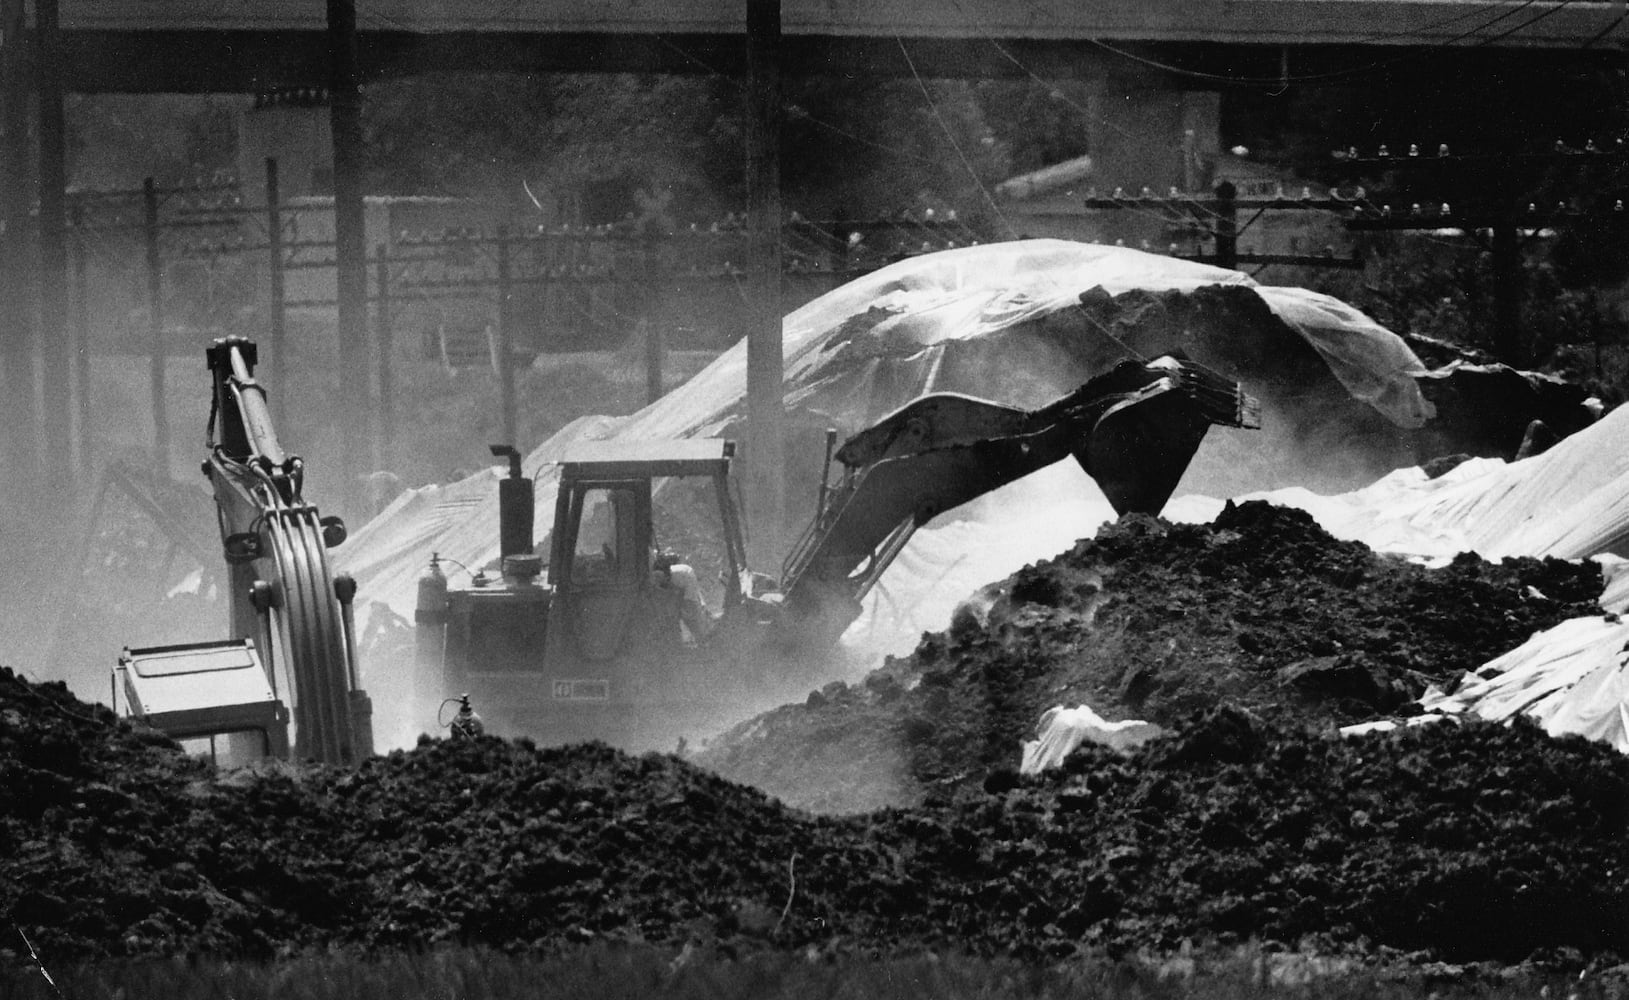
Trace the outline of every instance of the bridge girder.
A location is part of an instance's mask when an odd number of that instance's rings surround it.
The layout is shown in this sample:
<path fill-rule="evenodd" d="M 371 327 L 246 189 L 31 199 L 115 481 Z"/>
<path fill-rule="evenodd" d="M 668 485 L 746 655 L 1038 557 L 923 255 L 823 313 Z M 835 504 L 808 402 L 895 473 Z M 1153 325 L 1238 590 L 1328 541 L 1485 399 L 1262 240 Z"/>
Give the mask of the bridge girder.
<path fill-rule="evenodd" d="M 888 78 L 911 76 L 911 65 L 928 78 L 991 79 L 1037 77 L 1050 80 L 1109 79 L 1190 90 L 1268 87 L 1287 66 L 1294 78 L 1360 79 L 1367 68 L 1402 77 L 1418 72 L 1494 79 L 1517 67 L 1524 73 L 1590 65 L 1622 66 L 1623 54 L 1612 50 L 1472 48 L 1442 49 L 1343 45 L 1297 45 L 1173 42 L 1115 42 L 1112 51 L 1093 41 L 1053 39 L 920 38 L 908 40 L 909 64 L 895 38 L 788 34 L 782 44 L 783 74 L 789 78 L 835 75 Z M 69 30 L 62 34 L 65 88 L 78 93 L 251 93 L 275 87 L 323 86 L 327 78 L 326 36 L 317 31 Z M 358 35 L 359 63 L 364 81 L 436 73 L 630 72 L 692 75 L 745 73 L 745 48 L 740 36 L 720 34 L 665 35 L 608 33 L 436 33 L 364 31 Z M 1183 72 L 1170 72 L 1154 64 L 1180 67 Z"/>

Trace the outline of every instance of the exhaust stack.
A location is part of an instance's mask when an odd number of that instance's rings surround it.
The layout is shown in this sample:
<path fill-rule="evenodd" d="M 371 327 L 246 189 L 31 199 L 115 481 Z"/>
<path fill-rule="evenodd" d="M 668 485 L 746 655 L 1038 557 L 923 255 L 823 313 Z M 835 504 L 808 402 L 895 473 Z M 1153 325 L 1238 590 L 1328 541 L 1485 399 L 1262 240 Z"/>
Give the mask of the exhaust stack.
<path fill-rule="evenodd" d="M 493 444 L 489 447 L 493 457 L 509 459 L 509 477 L 499 480 L 500 559 L 503 575 L 517 582 L 533 580 L 540 571 L 540 560 L 533 554 L 535 506 L 534 480 L 523 476 L 520 454 L 512 445 Z"/>

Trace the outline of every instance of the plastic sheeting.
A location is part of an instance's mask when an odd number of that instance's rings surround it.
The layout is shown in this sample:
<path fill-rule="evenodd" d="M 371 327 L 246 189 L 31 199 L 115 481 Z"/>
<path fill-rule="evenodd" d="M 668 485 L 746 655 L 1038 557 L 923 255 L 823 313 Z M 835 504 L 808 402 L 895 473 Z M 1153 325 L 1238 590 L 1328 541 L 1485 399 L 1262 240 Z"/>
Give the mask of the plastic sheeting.
<path fill-rule="evenodd" d="M 1139 720 L 1107 721 L 1088 706 L 1083 704 L 1071 709 L 1058 706 L 1048 709 L 1039 722 L 1037 739 L 1024 743 L 1020 770 L 1021 774 L 1032 775 L 1060 764 L 1083 743 L 1089 742 L 1123 752 L 1128 752 L 1166 733 L 1163 728 L 1153 723 Z"/>
<path fill-rule="evenodd" d="M 1405 343 L 1358 310 L 1330 296 L 1300 288 L 1280 287 L 1259 287 L 1258 292 L 1276 316 L 1305 338 L 1352 395 L 1378 409 L 1400 427 L 1419 428 L 1433 415 L 1432 406 L 1422 397 L 1414 376 L 1426 373 L 1425 366 Z"/>
<path fill-rule="evenodd" d="M 1401 427 L 1414 426 L 1430 409 L 1409 374 L 1424 369 L 1401 340 L 1336 300 L 1299 289 L 1262 288 L 1238 272 L 1122 248 L 1043 239 L 955 249 L 899 262 L 834 290 L 785 317 L 783 331 L 788 409 L 814 413 L 851 433 L 927 391 L 959 391 L 1025 407 L 1045 402 L 1091 375 L 1068 370 L 1042 335 L 1020 343 L 1003 342 L 998 356 L 967 355 L 959 364 L 947 363 L 952 343 L 970 344 L 1075 307 L 1082 292 L 1099 286 L 1112 295 L 1134 290 L 1188 292 L 1217 283 L 1254 288 L 1280 317 L 1324 358 L 1339 382 Z M 960 544 L 921 531 L 876 592 L 872 616 L 853 627 L 885 648 L 908 646 L 922 629 L 944 627 L 950 607 L 974 588 L 1065 547 L 1110 516 L 1107 503 L 1086 476 L 1062 464 L 975 507 L 951 512 L 929 527 L 961 535 Z M 487 471 L 457 483 L 408 491 L 337 550 L 336 563 L 359 580 L 364 616 L 370 602 L 382 602 L 404 618 L 412 613 L 418 579 L 433 551 L 471 570 L 498 557 L 496 472 Z M 688 382 L 632 416 L 581 418 L 526 454 L 523 467 L 537 476 L 536 537 L 550 528 L 556 472 L 547 464 L 575 441 L 710 436 L 734 430 L 745 413 L 746 345 L 743 340 Z M 1023 518 L 1030 539 L 1036 524 L 1048 525 L 1045 546 L 1013 541 L 1017 500 L 1046 505 L 1049 519 Z"/>
<path fill-rule="evenodd" d="M 1629 627 L 1629 623 L 1614 615 L 1569 620 L 1538 634 L 1524 644 L 1467 676 L 1454 692 L 1429 695 L 1420 703 L 1428 712 L 1452 715 L 1467 713 L 1492 721 L 1506 721 L 1519 714 L 1535 719 L 1550 735 L 1574 734 L 1609 744 L 1629 754 Z"/>
<path fill-rule="evenodd" d="M 1605 586 L 1600 603 L 1609 613 L 1629 613 L 1629 447 L 1629 408 L 1620 408 L 1538 456 L 1510 463 L 1492 459 L 1469 460 L 1434 480 L 1419 469 L 1400 470 L 1361 490 L 1326 497 L 1303 490 L 1277 490 L 1238 499 L 1261 499 L 1306 510 L 1332 535 L 1434 563 L 1468 550 L 1489 559 L 1520 556 L 1597 559 L 1602 564 Z M 1629 676 L 1625 670 L 1629 625 L 1605 617 L 1566 621 L 1469 675 L 1452 693 L 1427 696 L 1421 706 L 1431 713 L 1465 713 L 1499 721 L 1520 713 L 1534 717 L 1552 734 L 1573 733 L 1602 741 L 1629 753 Z M 1208 522 L 1220 508 L 1222 501 L 1188 496 L 1167 509 L 1167 517 Z"/>
<path fill-rule="evenodd" d="M 1430 559 L 1446 559 L 1468 550 L 1489 559 L 1522 556 L 1580 559 L 1606 554 L 1629 558 L 1629 408 L 1619 408 L 1589 427 L 1566 438 L 1541 455 L 1511 463 L 1495 459 L 1471 459 L 1433 480 L 1417 467 L 1397 471 L 1360 490 L 1328 497 L 1297 488 L 1253 493 L 1234 499 L 1261 499 L 1306 510 L 1335 537 L 1363 542 L 1376 550 Z M 1187 496 L 1167 508 L 1167 516 L 1190 521 L 1209 521 L 1221 508 L 1222 500 Z M 1629 584 L 1619 583 L 1613 593 L 1629 590 Z"/>

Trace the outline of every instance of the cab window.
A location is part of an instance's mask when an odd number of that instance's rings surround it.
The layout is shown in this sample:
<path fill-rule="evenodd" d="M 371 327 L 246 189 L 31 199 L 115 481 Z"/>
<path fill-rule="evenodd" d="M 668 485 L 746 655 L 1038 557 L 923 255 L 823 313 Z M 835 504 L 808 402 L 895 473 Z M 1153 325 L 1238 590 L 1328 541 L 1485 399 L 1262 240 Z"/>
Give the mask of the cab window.
<path fill-rule="evenodd" d="M 632 489 L 592 488 L 581 493 L 580 508 L 581 512 L 574 554 L 574 577 L 582 582 L 624 582 L 635 579 L 638 566 L 632 543 L 633 521 L 635 514 L 634 495 Z"/>

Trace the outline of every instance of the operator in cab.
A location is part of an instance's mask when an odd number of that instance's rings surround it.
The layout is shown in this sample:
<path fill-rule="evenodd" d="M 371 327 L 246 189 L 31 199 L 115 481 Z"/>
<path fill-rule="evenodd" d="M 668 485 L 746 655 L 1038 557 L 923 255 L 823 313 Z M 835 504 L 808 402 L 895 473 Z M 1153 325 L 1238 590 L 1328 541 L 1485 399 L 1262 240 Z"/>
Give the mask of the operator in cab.
<path fill-rule="evenodd" d="M 652 585 L 679 592 L 680 598 L 680 621 L 691 640 L 696 643 L 704 641 L 713 629 L 714 619 L 708 608 L 694 568 L 683 561 L 678 554 L 670 550 L 661 550 L 655 553 L 652 562 Z"/>

